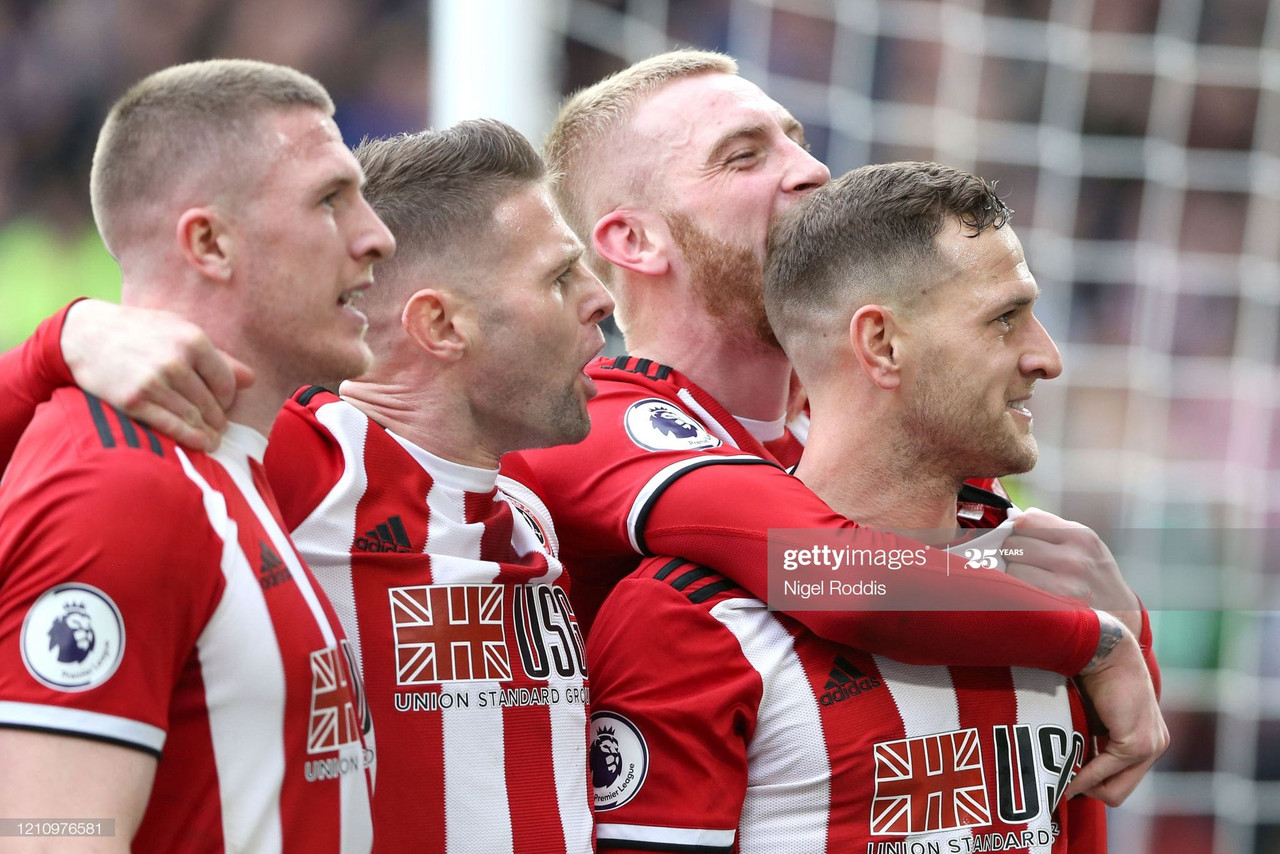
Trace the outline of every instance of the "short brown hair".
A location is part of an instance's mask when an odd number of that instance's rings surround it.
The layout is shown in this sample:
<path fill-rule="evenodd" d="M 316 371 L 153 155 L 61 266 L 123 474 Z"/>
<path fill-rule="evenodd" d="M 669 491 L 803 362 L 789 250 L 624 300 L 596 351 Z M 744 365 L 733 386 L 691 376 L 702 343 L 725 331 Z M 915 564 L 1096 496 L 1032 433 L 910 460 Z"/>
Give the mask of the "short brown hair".
<path fill-rule="evenodd" d="M 311 108 L 332 116 L 334 104 L 323 86 L 313 78 L 291 68 L 253 60 L 217 59 L 168 67 L 136 83 L 114 104 L 99 134 L 91 174 L 91 198 L 95 219 L 107 247 L 119 257 L 120 245 L 129 243 L 129 234 L 150 234 L 168 223 L 147 217 L 147 211 L 162 211 L 156 204 L 185 185 L 198 190 L 196 194 L 221 193 L 236 180 L 255 180 L 246 174 L 244 151 L 260 142 L 257 123 L 267 114 L 297 107 Z"/>
<path fill-rule="evenodd" d="M 807 361 L 810 333 L 819 328 L 846 325 L 855 309 L 877 301 L 906 309 L 936 272 L 941 259 L 934 241 L 949 219 L 958 219 L 973 237 L 988 228 L 1001 229 L 1013 212 L 999 197 L 991 183 L 968 172 L 928 162 L 899 162 L 861 167 L 827 183 L 796 204 L 773 225 L 769 237 L 764 290 L 767 314 L 777 337 L 794 362 Z"/>
<path fill-rule="evenodd" d="M 495 119 L 465 120 L 443 130 L 429 130 L 382 139 L 362 141 L 353 153 L 365 172 L 364 196 L 397 240 L 397 252 L 392 260 L 379 266 L 379 272 L 409 263 L 423 255 L 474 254 L 493 226 L 493 214 L 499 203 L 513 194 L 544 179 L 547 173 L 542 159 L 529 141 L 517 130 Z"/>
<path fill-rule="evenodd" d="M 591 231 L 599 217 L 606 213 L 591 192 L 609 169 L 617 169 L 608 159 L 619 150 L 612 137 L 629 119 L 636 105 L 646 96 L 675 80 L 706 73 L 737 74 L 737 64 L 731 57 L 717 52 L 683 49 L 671 51 L 642 60 L 575 93 L 564 102 L 544 144 L 543 153 L 550 167 L 557 175 L 554 190 L 562 215 L 586 245 L 588 262 L 603 279 L 609 273 L 592 248 Z M 613 180 L 630 183 L 643 176 L 621 175 Z"/>

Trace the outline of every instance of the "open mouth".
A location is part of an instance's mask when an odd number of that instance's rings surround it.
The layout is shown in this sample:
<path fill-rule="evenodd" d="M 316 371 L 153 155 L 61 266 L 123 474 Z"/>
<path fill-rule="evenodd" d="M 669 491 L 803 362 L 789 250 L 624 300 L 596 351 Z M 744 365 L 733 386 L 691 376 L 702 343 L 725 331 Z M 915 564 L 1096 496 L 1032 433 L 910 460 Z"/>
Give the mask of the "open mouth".
<path fill-rule="evenodd" d="M 1027 405 L 1028 398 L 1010 401 L 1006 404 L 1008 408 L 1012 409 L 1017 412 L 1028 418 L 1032 418 L 1032 414 Z"/>

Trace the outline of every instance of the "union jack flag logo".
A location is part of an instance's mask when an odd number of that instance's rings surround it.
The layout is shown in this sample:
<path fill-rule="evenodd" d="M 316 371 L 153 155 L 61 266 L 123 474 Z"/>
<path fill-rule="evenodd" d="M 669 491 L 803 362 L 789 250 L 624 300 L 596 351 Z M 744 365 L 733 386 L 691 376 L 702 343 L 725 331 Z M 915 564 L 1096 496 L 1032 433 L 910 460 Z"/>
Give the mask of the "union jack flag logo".
<path fill-rule="evenodd" d="M 977 729 L 972 729 L 879 743 L 874 746 L 876 790 L 871 809 L 871 833 L 877 835 L 906 835 L 992 824 Z"/>
<path fill-rule="evenodd" d="M 346 657 L 337 647 L 311 652 L 311 666 L 313 679 L 308 736 L 308 753 L 328 752 L 359 741 L 361 729 L 354 700 L 355 687 L 346 664 Z"/>
<path fill-rule="evenodd" d="M 499 585 L 435 585 L 393 588 L 389 592 L 395 641 L 398 685 L 418 685 L 467 680 L 507 681 L 512 678 L 503 622 L 503 588 Z"/>

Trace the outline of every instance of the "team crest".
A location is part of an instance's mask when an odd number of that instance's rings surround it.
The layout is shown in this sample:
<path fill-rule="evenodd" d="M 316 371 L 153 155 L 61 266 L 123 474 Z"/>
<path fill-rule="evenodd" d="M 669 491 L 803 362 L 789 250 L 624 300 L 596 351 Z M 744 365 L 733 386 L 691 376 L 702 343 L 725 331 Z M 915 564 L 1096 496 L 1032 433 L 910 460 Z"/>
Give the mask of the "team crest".
<path fill-rule="evenodd" d="M 22 635 L 22 657 L 28 671 L 42 684 L 61 691 L 76 692 L 90 689 L 105 682 L 113 675 L 122 659 L 125 637 L 123 619 L 115 603 L 102 590 L 83 584 L 64 584 L 46 591 L 31 607 L 24 620 Z"/>
<path fill-rule="evenodd" d="M 388 590 L 394 635 L 397 673 L 396 684 L 401 686 L 475 680 L 506 681 L 512 678 L 503 619 L 503 589 L 501 585 L 474 585 L 435 585 L 392 588 Z"/>
<path fill-rule="evenodd" d="M 307 728 L 307 753 L 323 753 L 359 742 L 363 724 L 359 707 L 361 693 L 354 672 L 349 669 L 349 658 L 344 650 L 332 646 L 311 653 L 311 718 Z"/>
<path fill-rule="evenodd" d="M 977 729 L 970 729 L 877 743 L 874 747 L 875 767 L 875 792 L 871 806 L 870 831 L 873 835 L 908 835 L 989 825 L 992 821 Z"/>
<path fill-rule="evenodd" d="M 711 434 L 699 423 L 670 402 L 653 397 L 632 404 L 625 413 L 624 424 L 627 434 L 636 445 L 649 451 L 682 450 L 704 450 L 720 446 L 722 442 Z"/>
<path fill-rule="evenodd" d="M 647 773 L 649 756 L 646 743 L 638 728 L 624 717 L 610 712 L 597 712 L 591 716 L 589 759 L 596 811 L 608 811 L 621 806 L 633 798 L 643 785 Z"/>

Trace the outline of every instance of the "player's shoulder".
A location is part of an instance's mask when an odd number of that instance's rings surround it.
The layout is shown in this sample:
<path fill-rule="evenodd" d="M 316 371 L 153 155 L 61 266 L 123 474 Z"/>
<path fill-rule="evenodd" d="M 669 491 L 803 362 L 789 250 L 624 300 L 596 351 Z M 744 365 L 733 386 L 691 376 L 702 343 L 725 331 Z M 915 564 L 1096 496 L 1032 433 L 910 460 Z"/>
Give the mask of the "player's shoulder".
<path fill-rule="evenodd" d="M 671 451 L 686 452 L 714 451 L 726 447 L 723 439 L 728 418 L 713 401 L 690 380 L 671 367 L 646 359 L 629 356 L 599 358 L 589 366 L 588 373 L 598 385 L 599 394 L 590 404 L 594 436 L 603 424 L 609 433 L 619 438 L 623 436 L 642 451 L 659 452 Z M 612 424 L 621 427 L 615 434 Z"/>
<path fill-rule="evenodd" d="M 286 400 L 282 412 L 289 413 L 312 421 L 320 409 L 327 405 L 343 402 L 340 396 L 321 386 L 311 385 L 301 387 Z"/>
<path fill-rule="evenodd" d="M 715 569 L 681 558 L 673 558 L 664 556 L 646 559 L 619 586 L 619 590 L 625 586 L 636 591 L 647 591 L 649 595 L 658 595 L 673 600 L 673 594 L 691 605 L 709 609 L 721 602 L 733 599 L 752 599 L 751 594 Z"/>
<path fill-rule="evenodd" d="M 93 395 L 74 387 L 61 388 L 41 407 L 14 453 L 2 489 L 4 513 L 28 513 L 38 517 L 56 509 L 60 517 L 80 513 L 105 524 L 120 525 L 145 516 L 142 507 L 164 507 L 168 516 L 200 508 L 202 494 L 189 473 L 207 467 L 209 458 L 202 453 L 183 451 L 172 442 Z"/>
<path fill-rule="evenodd" d="M 135 480 L 152 487 L 184 479 L 176 443 L 92 394 L 75 387 L 63 387 L 38 408 L 29 427 L 16 449 L 7 473 L 9 481 L 59 482 L 70 472 L 100 471 Z"/>

